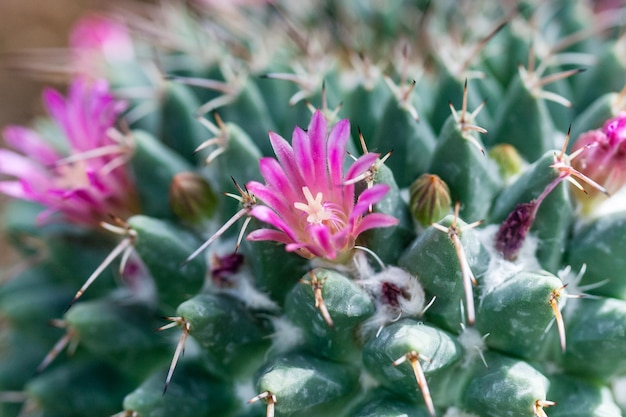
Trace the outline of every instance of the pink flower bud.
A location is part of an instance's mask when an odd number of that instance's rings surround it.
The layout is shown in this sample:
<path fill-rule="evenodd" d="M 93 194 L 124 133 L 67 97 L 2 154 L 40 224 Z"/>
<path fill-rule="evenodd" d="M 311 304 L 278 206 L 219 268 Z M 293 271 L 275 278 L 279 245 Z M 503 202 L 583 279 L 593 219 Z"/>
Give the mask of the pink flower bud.
<path fill-rule="evenodd" d="M 626 112 L 622 112 L 615 117 L 609 120 L 604 124 L 603 128 L 586 132 L 580 135 L 574 145 L 573 151 L 587 146 L 587 148 L 579 157 L 572 161 L 572 166 L 581 173 L 592 178 L 601 185 L 611 194 L 619 190 L 626 182 Z M 589 189 L 587 197 L 578 192 L 577 196 L 587 211 L 597 202 L 601 194 L 597 189 Z"/>

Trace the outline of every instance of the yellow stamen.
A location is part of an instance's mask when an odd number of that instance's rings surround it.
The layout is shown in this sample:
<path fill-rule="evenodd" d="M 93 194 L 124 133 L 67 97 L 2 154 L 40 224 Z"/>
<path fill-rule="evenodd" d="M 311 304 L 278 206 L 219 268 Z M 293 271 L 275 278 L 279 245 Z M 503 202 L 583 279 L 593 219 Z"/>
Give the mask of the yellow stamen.
<path fill-rule="evenodd" d="M 323 194 L 319 191 L 314 198 L 309 188 L 305 186 L 302 189 L 304 195 L 306 199 L 306 203 L 298 202 L 294 203 L 294 207 L 299 210 L 303 211 L 308 214 L 307 222 L 319 224 L 325 221 L 330 220 L 332 216 L 331 212 L 326 210 L 323 205 Z"/>

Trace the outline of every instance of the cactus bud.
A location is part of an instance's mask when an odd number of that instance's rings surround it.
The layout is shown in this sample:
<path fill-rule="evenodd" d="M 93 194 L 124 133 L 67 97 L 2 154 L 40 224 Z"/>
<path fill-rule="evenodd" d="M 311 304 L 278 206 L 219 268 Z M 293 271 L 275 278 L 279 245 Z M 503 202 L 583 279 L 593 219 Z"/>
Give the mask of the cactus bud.
<path fill-rule="evenodd" d="M 589 131 L 580 135 L 574 145 L 574 151 L 584 148 L 588 148 L 576 160 L 572 161 L 572 166 L 585 175 L 592 178 L 605 188 L 607 192 L 611 194 L 620 189 L 626 182 L 626 112 L 621 112 L 615 117 L 607 121 L 601 129 Z M 589 212 L 601 198 L 599 190 L 595 189 L 589 189 L 585 197 L 581 191 L 575 194 L 583 205 L 583 210 Z"/>
<path fill-rule="evenodd" d="M 509 144 L 498 144 L 491 149 L 488 154 L 491 159 L 495 161 L 499 168 L 499 172 L 504 179 L 507 180 L 519 173 L 522 169 L 523 165 L 523 160 L 516 149 L 516 148 Z"/>
<path fill-rule="evenodd" d="M 422 227 L 426 227 L 444 217 L 450 211 L 451 203 L 450 191 L 447 185 L 439 176 L 431 174 L 423 174 L 412 183 L 410 189 L 410 210 L 413 217 Z"/>
<path fill-rule="evenodd" d="M 218 204 L 216 196 L 208 182 L 199 175 L 192 172 L 182 172 L 175 175 L 170 185 L 169 194 L 171 210 L 180 218 L 191 223 L 197 223 L 213 215 Z"/>

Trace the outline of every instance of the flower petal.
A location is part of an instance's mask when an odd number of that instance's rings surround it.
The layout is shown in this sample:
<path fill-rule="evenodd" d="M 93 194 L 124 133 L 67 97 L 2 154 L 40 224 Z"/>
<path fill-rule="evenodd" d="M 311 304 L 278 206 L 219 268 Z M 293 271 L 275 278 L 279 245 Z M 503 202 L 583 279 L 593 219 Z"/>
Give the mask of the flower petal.
<path fill-rule="evenodd" d="M 247 235 L 247 240 L 254 241 L 274 241 L 285 244 L 288 244 L 294 242 L 283 232 L 278 230 L 272 229 L 258 229 L 251 232 Z"/>
<path fill-rule="evenodd" d="M 382 213 L 371 213 L 364 217 L 356 226 L 353 232 L 354 236 L 358 236 L 365 231 L 374 228 L 380 228 L 394 226 L 398 224 L 399 220 L 393 216 Z"/>
<path fill-rule="evenodd" d="M 38 133 L 30 129 L 19 126 L 7 126 L 3 131 L 3 135 L 7 143 L 13 148 L 47 166 L 51 165 L 59 159 L 59 155 L 52 146 L 48 144 L 40 137 Z"/>
<path fill-rule="evenodd" d="M 285 199 L 289 201 L 297 201 L 301 200 L 301 195 L 302 191 L 294 189 L 294 186 L 283 170 L 282 166 L 274 158 L 268 157 L 263 157 L 259 162 L 259 168 L 261 173 L 267 184 L 277 192 L 283 194 Z"/>
<path fill-rule="evenodd" d="M 296 163 L 299 168 L 303 178 L 308 179 L 315 178 L 315 169 L 313 163 L 313 159 L 311 155 L 311 152 L 309 136 L 301 128 L 297 127 L 294 130 L 292 138 L 292 144 Z"/>
<path fill-rule="evenodd" d="M 37 164 L 28 158 L 12 151 L 4 149 L 0 149 L 0 173 L 16 177 L 32 183 L 44 184 L 48 184 L 49 180 L 46 172 Z"/>
<path fill-rule="evenodd" d="M 294 241 L 298 241 L 295 236 L 295 232 L 289 224 L 288 224 L 280 217 L 270 208 L 266 206 L 260 205 L 255 205 L 251 210 L 249 215 L 263 222 L 271 225 L 287 234 L 288 237 Z"/>
<path fill-rule="evenodd" d="M 317 181 L 321 181 L 326 180 L 327 176 L 326 157 L 326 137 L 327 123 L 321 111 L 317 110 L 313 115 L 308 128 L 307 132 L 309 139 L 312 161 Z"/>
<path fill-rule="evenodd" d="M 342 183 L 343 169 L 346 151 L 347 142 L 350 136 L 350 125 L 349 120 L 345 119 L 338 122 L 333 128 L 329 135 L 327 146 L 328 162 L 328 168 L 331 188 L 340 187 Z"/>
<path fill-rule="evenodd" d="M 21 181 L 0 181 L 0 192 L 14 198 L 22 199 L 27 200 L 33 200 L 33 195 L 29 193 L 25 190 Z"/>
<path fill-rule="evenodd" d="M 370 152 L 359 157 L 349 168 L 344 181 L 349 181 L 357 177 L 369 169 L 375 163 L 379 156 L 379 154 Z"/>
<path fill-rule="evenodd" d="M 290 223 L 296 222 L 297 218 L 293 210 L 293 204 L 289 205 L 290 201 L 284 200 L 284 194 L 276 191 L 269 187 L 255 181 L 251 181 L 245 186 L 252 194 L 274 210 L 285 220 Z"/>
<path fill-rule="evenodd" d="M 294 185 L 300 190 L 305 184 L 295 159 L 294 152 L 292 148 L 286 140 L 281 136 L 273 132 L 269 132 L 269 136 L 272 147 L 277 158 L 284 170 L 286 174 Z"/>
<path fill-rule="evenodd" d="M 331 234 L 329 228 L 321 224 L 315 224 L 310 227 L 309 230 L 310 235 L 315 243 L 323 254 L 323 257 L 329 259 L 333 259 L 337 256 L 337 252 L 334 246 Z"/>
<path fill-rule="evenodd" d="M 369 208 L 371 206 L 377 203 L 384 198 L 390 188 L 387 184 L 377 184 L 372 187 L 364 190 L 359 196 L 357 202 L 350 215 L 350 222 L 354 221 L 358 217 L 365 213 Z"/>

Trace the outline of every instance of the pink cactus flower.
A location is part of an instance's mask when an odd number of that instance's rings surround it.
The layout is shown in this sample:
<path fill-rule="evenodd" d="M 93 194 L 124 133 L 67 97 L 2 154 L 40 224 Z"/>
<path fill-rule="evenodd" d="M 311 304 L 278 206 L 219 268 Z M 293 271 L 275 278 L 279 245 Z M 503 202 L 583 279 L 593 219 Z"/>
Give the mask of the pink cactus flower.
<path fill-rule="evenodd" d="M 107 82 L 103 80 L 90 82 L 84 79 L 77 79 L 70 86 L 67 99 L 55 90 L 47 89 L 43 95 L 44 104 L 63 134 L 65 143 L 54 145 L 35 130 L 19 126 L 8 126 L 3 131 L 6 143 L 16 151 L 0 148 L 0 174 L 15 178 L 0 181 L 0 192 L 15 198 L 36 202 L 46 207 L 37 220 L 43 223 L 49 221 L 52 214 L 61 214 L 65 221 L 77 224 L 94 226 L 107 219 L 110 214 L 124 218 L 138 210 L 134 190 L 124 163 L 129 155 L 130 147 L 111 134 L 116 119 L 124 108 L 126 104 L 117 100 L 110 94 Z"/>
<path fill-rule="evenodd" d="M 588 149 L 572 162 L 572 166 L 582 173 L 592 178 L 606 189 L 609 194 L 616 193 L 626 182 L 626 112 L 621 112 L 615 117 L 609 120 L 604 124 L 603 128 L 586 132 L 580 135 L 574 145 L 573 151 L 586 147 Z M 589 195 L 588 200 L 594 200 L 600 194 L 597 189 L 588 190 Z M 586 200 L 581 198 L 582 203 Z"/>
<path fill-rule="evenodd" d="M 106 75 L 108 65 L 119 63 L 128 62 L 135 60 L 135 54 L 132 40 L 127 27 L 120 21 L 108 16 L 100 14 L 89 14 L 81 18 L 74 26 L 70 35 L 71 56 L 74 68 L 80 76 L 101 77 Z"/>
<path fill-rule="evenodd" d="M 269 240 L 284 243 L 287 251 L 295 252 L 308 259 L 317 258 L 333 261 L 342 261 L 354 248 L 357 237 L 368 229 L 393 226 L 399 221 L 390 215 L 369 212 L 369 208 L 384 198 L 389 189 L 388 185 L 378 184 L 366 189 L 356 198 L 353 180 L 368 170 L 376 161 L 379 155 L 374 153 L 368 153 L 357 159 L 344 176 L 343 170 L 347 144 L 350 134 L 349 120 L 340 120 L 328 134 L 326 120 L 319 109 L 313 116 L 307 131 L 297 128 L 293 132 L 292 145 L 276 133 L 270 132 L 269 137 L 277 159 L 269 157 L 260 159 L 260 170 L 266 184 L 252 181 L 247 184 L 247 189 L 262 202 L 251 209 L 251 216 L 274 227 L 255 230 L 248 235 L 248 239 L 254 241 Z"/>

